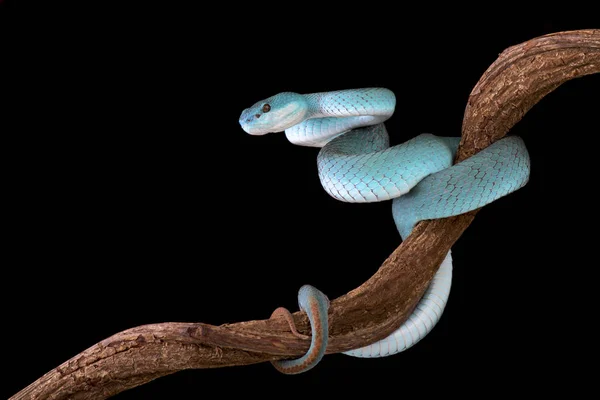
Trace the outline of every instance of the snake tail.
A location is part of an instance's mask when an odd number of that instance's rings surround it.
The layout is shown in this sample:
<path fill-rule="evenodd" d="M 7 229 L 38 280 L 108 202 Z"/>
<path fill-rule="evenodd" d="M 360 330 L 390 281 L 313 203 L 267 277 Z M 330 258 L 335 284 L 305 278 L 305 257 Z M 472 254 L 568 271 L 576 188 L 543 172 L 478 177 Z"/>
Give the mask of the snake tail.
<path fill-rule="evenodd" d="M 311 369 L 319 363 L 325 354 L 328 341 L 328 317 L 329 301 L 326 295 L 311 285 L 303 285 L 299 291 L 298 296 L 298 301 L 300 309 L 306 313 L 309 319 L 312 334 L 310 347 L 305 355 L 297 359 L 272 361 L 273 366 L 279 371 L 285 374 L 297 374 L 305 372 Z"/>

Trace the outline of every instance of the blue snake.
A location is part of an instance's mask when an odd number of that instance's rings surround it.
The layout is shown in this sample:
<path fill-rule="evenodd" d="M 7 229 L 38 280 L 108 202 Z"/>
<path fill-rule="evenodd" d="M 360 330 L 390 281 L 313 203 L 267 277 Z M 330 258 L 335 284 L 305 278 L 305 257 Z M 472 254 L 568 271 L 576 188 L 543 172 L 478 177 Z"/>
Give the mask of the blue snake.
<path fill-rule="evenodd" d="M 419 221 L 453 216 L 477 209 L 524 186 L 529 179 L 530 163 L 528 152 L 522 140 L 515 136 L 506 137 L 460 163 L 452 165 L 461 138 L 422 134 L 401 144 L 390 147 L 384 121 L 391 117 L 395 109 L 396 99 L 393 92 L 384 88 L 366 88 L 307 94 L 283 92 L 258 102 L 243 111 L 239 120 L 242 129 L 253 136 L 284 131 L 290 143 L 304 146 L 321 147 L 317 159 L 319 178 L 324 189 L 337 200 L 348 202 L 372 202 L 392 200 L 392 215 L 403 241 Z M 449 251 L 428 288 L 410 316 L 398 329 L 386 338 L 361 348 L 349 350 L 345 354 L 357 357 L 380 357 L 395 354 L 411 347 L 429 333 L 440 319 L 449 295 L 452 276 L 452 259 Z M 273 361 L 274 366 L 283 373 L 292 374 L 303 372 L 315 366 L 324 355 L 327 344 L 327 313 L 329 301 L 323 293 L 311 286 L 305 285 L 300 290 L 298 299 L 301 310 L 307 313 L 312 329 L 311 347 L 303 357 L 293 360 Z M 272 318 L 282 316 L 286 318 L 293 332 L 298 336 L 288 310 L 273 313 Z"/>

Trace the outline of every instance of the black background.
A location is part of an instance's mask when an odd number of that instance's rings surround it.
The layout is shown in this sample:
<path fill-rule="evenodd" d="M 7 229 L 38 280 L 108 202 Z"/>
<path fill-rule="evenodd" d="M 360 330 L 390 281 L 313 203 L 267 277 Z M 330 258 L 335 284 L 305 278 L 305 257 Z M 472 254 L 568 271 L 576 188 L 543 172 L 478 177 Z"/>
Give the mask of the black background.
<path fill-rule="evenodd" d="M 171 5 L 165 3 L 55 3 L 5 2 L 0 9 L 5 71 L 2 79 L 9 101 L 4 112 L 14 124 L 5 124 L 7 222 L 3 268 L 3 363 L 9 367 L 9 379 L 3 379 L 2 395 L 10 396 L 52 368 L 108 336 L 137 325 L 170 321 L 198 321 L 215 324 L 266 318 L 278 305 L 296 310 L 296 292 L 302 284 L 311 283 L 335 299 L 368 279 L 400 242 L 391 217 L 391 203 L 358 205 L 336 202 L 322 190 L 316 172 L 317 149 L 292 146 L 282 133 L 253 138 L 237 125 L 240 112 L 257 101 L 282 91 L 311 92 L 381 85 L 395 91 L 399 106 L 387 125 L 394 145 L 423 132 L 458 137 L 467 98 L 476 81 L 503 49 L 542 34 L 597 26 L 585 21 L 505 17 L 491 22 L 488 14 L 431 20 L 427 10 L 397 10 L 374 3 L 342 13 L 299 4 L 289 12 L 278 3 Z M 596 179 L 600 75 L 567 82 L 537 104 L 510 133 L 524 137 L 532 159 L 531 183 L 519 191 L 485 208 L 455 245 L 453 289 L 444 316 L 433 332 L 412 349 L 392 357 L 364 360 L 337 354 L 328 356 L 312 372 L 292 377 L 281 375 L 268 364 L 177 373 L 115 396 L 120 399 L 201 397 L 210 386 L 222 394 L 284 394 L 275 387 L 310 393 L 318 384 L 375 391 L 390 385 L 397 395 L 518 393 L 569 392 L 590 388 L 595 374 L 583 362 L 597 354 L 595 319 L 597 306 Z"/>

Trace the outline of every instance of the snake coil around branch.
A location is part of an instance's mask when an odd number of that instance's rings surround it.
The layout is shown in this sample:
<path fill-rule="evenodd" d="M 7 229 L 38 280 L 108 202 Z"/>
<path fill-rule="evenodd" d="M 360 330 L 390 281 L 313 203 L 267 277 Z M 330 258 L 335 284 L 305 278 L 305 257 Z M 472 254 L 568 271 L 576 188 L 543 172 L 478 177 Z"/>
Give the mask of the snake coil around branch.
<path fill-rule="evenodd" d="M 292 334 L 283 319 L 268 319 L 215 326 L 201 323 L 164 323 L 140 326 L 120 332 L 98 343 L 52 370 L 15 395 L 10 399 L 103 399 L 163 376 L 185 369 L 222 367 L 249 364 L 300 356 L 308 350 L 308 343 Z M 545 35 L 506 49 L 485 72 L 469 96 L 464 116 L 461 142 L 455 161 L 459 162 L 475 154 L 504 136 L 540 99 L 568 80 L 600 72 L 600 30 L 579 30 Z M 418 302 L 447 252 L 473 220 L 476 211 L 445 219 L 420 222 L 408 238 L 395 250 L 368 281 L 345 295 L 331 301 L 329 316 L 330 331 L 327 353 L 337 353 L 362 346 L 385 337 L 403 323 Z M 292 315 L 301 333 L 309 331 L 307 317 L 299 312 Z M 365 314 L 360 311 L 367 307 L 381 312 Z"/>

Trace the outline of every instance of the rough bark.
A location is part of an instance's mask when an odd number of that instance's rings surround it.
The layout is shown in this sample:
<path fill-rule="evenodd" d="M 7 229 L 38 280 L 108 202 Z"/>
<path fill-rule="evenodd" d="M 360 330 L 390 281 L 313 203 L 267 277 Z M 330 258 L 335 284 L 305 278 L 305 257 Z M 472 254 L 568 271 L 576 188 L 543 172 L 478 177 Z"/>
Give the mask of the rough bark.
<path fill-rule="evenodd" d="M 91 347 L 45 375 L 10 399 L 102 399 L 157 378 L 183 369 L 222 367 L 255 363 L 301 355 L 307 350 L 309 342 L 294 337 L 282 320 L 261 320 L 216 326 L 199 323 L 165 323 L 136 327 L 116 334 Z M 467 158 L 504 136 L 523 116 L 538 101 L 561 84 L 573 78 L 600 72 L 600 30 L 580 30 L 543 36 L 506 49 L 482 76 L 469 97 L 464 116 L 461 145 L 457 155 L 457 161 Z M 476 211 L 456 217 L 420 223 L 408 239 L 397 248 L 367 282 L 347 294 L 332 301 L 330 312 L 330 340 L 328 354 L 362 346 L 386 336 L 396 329 L 408 317 L 429 283 L 446 253 L 472 221 Z M 308 321 L 303 314 L 295 313 L 294 317 L 300 331 L 309 334 Z"/>

